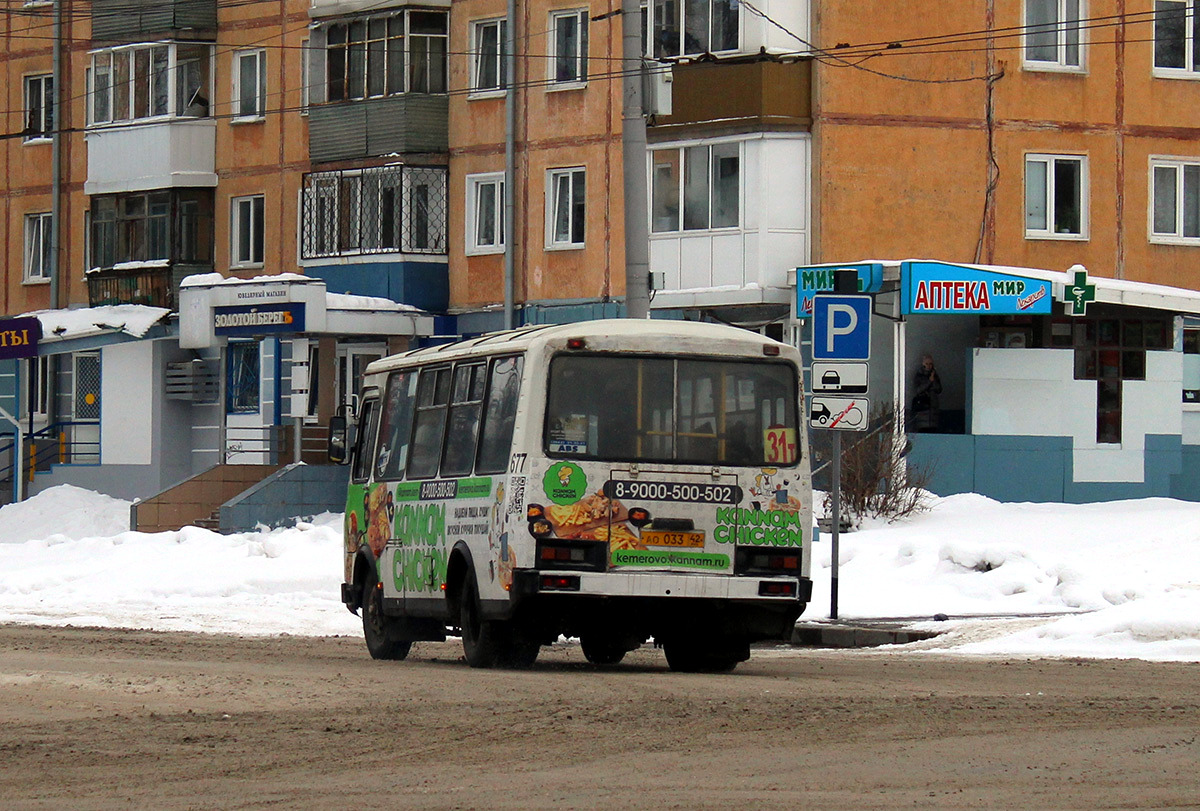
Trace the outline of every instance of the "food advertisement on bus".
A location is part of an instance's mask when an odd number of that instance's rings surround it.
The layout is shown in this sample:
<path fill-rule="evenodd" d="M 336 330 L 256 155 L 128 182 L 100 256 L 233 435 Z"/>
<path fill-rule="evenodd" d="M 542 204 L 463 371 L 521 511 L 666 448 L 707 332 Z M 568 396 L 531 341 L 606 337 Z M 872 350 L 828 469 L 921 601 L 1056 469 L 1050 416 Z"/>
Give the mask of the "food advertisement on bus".
<path fill-rule="evenodd" d="M 713 571 L 730 570 L 733 545 L 803 548 L 805 537 L 799 481 L 775 468 L 761 468 L 748 488 L 741 487 L 732 476 L 721 481 L 658 477 L 651 473 L 635 477 L 613 470 L 609 477 L 589 476 L 585 465 L 569 461 L 552 462 L 540 478 L 541 493 L 547 503 L 543 511 L 558 538 L 608 541 L 612 566 L 679 568 Z"/>

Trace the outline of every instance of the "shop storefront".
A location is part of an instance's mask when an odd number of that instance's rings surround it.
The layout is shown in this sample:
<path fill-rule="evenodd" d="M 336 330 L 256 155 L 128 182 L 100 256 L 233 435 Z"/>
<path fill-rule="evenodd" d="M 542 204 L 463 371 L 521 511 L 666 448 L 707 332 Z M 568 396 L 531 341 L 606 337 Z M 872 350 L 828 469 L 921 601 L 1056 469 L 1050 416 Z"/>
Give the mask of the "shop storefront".
<path fill-rule="evenodd" d="M 937 493 L 977 492 L 1006 501 L 1087 501 L 1150 496 L 1169 496 L 1200 500 L 1200 322 L 1200 292 L 1093 277 L 1078 265 L 1067 272 L 909 260 L 800 268 L 796 270 L 797 312 L 801 337 L 807 334 L 804 303 L 814 287 L 832 289 L 834 269 L 855 269 L 861 290 L 875 294 L 870 389 L 871 402 L 891 402 L 912 413 L 914 390 L 932 365 L 940 384 L 933 417 L 916 427 L 910 419 L 911 461 L 928 469 Z"/>

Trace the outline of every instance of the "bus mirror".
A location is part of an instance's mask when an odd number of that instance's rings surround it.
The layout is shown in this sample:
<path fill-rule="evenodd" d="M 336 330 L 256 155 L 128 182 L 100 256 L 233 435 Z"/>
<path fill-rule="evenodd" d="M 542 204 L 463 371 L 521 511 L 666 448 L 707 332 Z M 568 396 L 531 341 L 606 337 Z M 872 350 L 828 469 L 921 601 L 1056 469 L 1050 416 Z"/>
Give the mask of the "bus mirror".
<path fill-rule="evenodd" d="M 348 460 L 348 447 L 349 443 L 348 430 L 348 423 L 345 416 L 332 416 L 329 421 L 328 454 L 330 461 L 336 464 L 346 464 Z"/>

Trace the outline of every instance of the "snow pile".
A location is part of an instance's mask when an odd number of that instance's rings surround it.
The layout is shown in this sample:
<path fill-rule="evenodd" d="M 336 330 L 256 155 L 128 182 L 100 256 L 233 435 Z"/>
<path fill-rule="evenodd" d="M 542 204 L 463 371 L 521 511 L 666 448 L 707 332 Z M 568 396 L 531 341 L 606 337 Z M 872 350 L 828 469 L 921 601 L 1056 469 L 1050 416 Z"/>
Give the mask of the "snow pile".
<path fill-rule="evenodd" d="M 896 650 L 1001 655 L 1063 655 L 1200 661 L 1200 505 L 1163 498 L 1084 505 L 999 503 L 975 494 L 932 499 L 931 511 L 893 525 L 878 523 L 840 537 L 839 614 L 842 619 L 904 618 L 946 634 Z M 225 536 L 194 527 L 163 533 L 127 532 L 128 502 L 61 485 L 24 502 L 0 508 L 0 622 L 127 627 L 254 634 L 360 634 L 360 622 L 339 603 L 342 570 L 341 516 L 331 513 L 290 528 Z M 813 550 L 814 597 L 804 619 L 828 616 L 832 542 L 824 534 Z M 948 614 L 949 622 L 931 622 L 934 614 Z"/>
<path fill-rule="evenodd" d="M 329 635 L 359 632 L 359 621 L 340 603 L 341 557 L 341 516 L 328 514 L 290 528 L 225 536 L 192 526 L 175 532 L 145 533 L 127 531 L 129 503 L 65 485 L 50 489 L 26 502 L 0 508 L 0 621 L 54 625 L 82 625 L 257 634 Z"/>
<path fill-rule="evenodd" d="M 57 542 L 66 542 L 83 537 L 115 535 L 130 529 L 130 502 L 69 485 L 61 485 L 38 494 L 22 502 L 7 505 L 0 509 L 0 544 L 23 543 L 30 540 L 53 539 Z"/>
<path fill-rule="evenodd" d="M 1022 615 L 1076 613 L 1066 617 L 1053 617 L 1009 635 L 972 642 L 968 628 L 959 645 L 952 634 L 942 640 L 963 652 L 1200 659 L 1200 505 L 1171 499 L 1151 499 L 1080 505 L 1000 503 L 975 494 L 933 499 L 933 510 L 896 525 L 876 524 L 861 531 L 841 535 L 839 552 L 839 616 L 845 618 Z M 831 570 L 831 544 L 825 535 L 814 556 L 815 610 L 828 611 L 828 596 L 820 596 Z M 945 629 L 941 623 L 924 627 Z"/>

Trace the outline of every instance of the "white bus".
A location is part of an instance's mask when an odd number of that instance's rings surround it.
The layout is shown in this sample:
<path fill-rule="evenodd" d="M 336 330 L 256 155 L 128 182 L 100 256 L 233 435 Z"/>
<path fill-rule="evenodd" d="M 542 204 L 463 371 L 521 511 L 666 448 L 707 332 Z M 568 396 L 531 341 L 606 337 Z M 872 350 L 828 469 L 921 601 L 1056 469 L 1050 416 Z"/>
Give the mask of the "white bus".
<path fill-rule="evenodd" d="M 812 506 L 806 435 L 799 422 L 802 380 L 798 350 L 747 330 L 691 322 L 623 319 L 517 329 L 387 357 L 368 365 L 353 440 L 343 420 L 331 426 L 330 457 L 350 463 L 342 599 L 352 612 L 361 611 L 367 648 L 375 659 L 404 659 L 413 642 L 460 634 L 469 666 L 529 666 L 541 647 L 563 637 L 578 637 L 589 662 L 612 665 L 652 637 L 674 671 L 727 671 L 748 658 L 751 641 L 787 638 L 810 597 Z"/>

